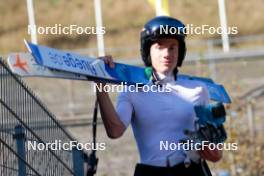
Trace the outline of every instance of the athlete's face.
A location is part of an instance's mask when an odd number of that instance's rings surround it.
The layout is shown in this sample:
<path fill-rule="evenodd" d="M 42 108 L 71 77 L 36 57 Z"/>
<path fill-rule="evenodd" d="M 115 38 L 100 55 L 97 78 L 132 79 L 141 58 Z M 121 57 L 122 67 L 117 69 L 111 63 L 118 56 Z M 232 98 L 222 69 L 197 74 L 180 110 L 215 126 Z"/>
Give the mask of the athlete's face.
<path fill-rule="evenodd" d="M 178 54 L 179 42 L 175 39 L 169 39 L 163 38 L 165 39 L 159 39 L 154 43 L 151 45 L 150 50 L 150 54 L 151 58 L 152 66 L 156 71 L 160 73 L 167 74 L 172 73 L 174 69 L 177 65 L 178 58 Z"/>

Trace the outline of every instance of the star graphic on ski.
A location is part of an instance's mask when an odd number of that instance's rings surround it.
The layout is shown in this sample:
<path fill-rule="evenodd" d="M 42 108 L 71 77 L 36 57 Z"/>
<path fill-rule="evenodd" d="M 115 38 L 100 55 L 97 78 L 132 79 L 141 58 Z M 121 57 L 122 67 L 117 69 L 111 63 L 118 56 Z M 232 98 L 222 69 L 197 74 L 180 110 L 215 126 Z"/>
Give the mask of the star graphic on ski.
<path fill-rule="evenodd" d="M 28 72 L 26 68 L 27 64 L 26 60 L 25 62 L 22 62 L 20 57 L 17 53 L 16 58 L 16 63 L 12 66 L 17 67 L 21 69 L 27 73 Z"/>

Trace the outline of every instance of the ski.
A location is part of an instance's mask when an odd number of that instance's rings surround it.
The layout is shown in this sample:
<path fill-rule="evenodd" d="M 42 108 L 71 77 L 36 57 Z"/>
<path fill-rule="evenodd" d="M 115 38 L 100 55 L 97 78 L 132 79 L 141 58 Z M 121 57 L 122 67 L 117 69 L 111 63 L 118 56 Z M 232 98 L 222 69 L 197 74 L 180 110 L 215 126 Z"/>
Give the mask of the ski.
<path fill-rule="evenodd" d="M 38 64 L 36 62 L 33 56 L 29 53 L 11 53 L 8 55 L 7 62 L 9 67 L 14 74 L 24 77 L 39 77 L 58 78 L 68 79 L 79 80 L 87 80 L 87 77 L 83 76 L 83 75 L 60 71 L 58 70 L 53 70 Z"/>
<path fill-rule="evenodd" d="M 19 76 L 26 77 L 39 77 L 60 78 L 67 79 L 80 80 L 87 80 L 88 77 L 82 75 L 69 72 L 52 69 L 49 68 L 41 65 L 37 64 L 33 56 L 29 53 L 10 53 L 7 58 L 7 62 L 9 67 L 13 73 Z M 178 75 L 179 79 L 191 79 L 198 80 L 204 82 L 213 83 L 212 79 L 206 78 L 197 77 L 186 75 L 180 74 Z"/>
<path fill-rule="evenodd" d="M 104 61 L 96 58 L 82 56 L 74 53 L 68 52 L 33 44 L 28 42 L 26 42 L 27 47 L 35 59 L 36 63 L 43 66 L 47 67 L 51 69 L 59 70 L 73 73 L 88 76 L 95 79 L 99 79 L 108 82 L 118 84 L 126 81 L 127 85 L 134 84 L 147 84 L 149 79 L 146 79 L 145 73 L 143 68 L 128 65 L 119 63 L 115 63 L 115 69 L 110 68 L 107 64 L 104 64 Z"/>
<path fill-rule="evenodd" d="M 78 80 L 83 80 L 100 81 L 117 84 L 123 83 L 130 84 L 147 84 L 149 81 L 146 76 L 145 69 L 141 67 L 133 66 L 125 64 L 115 63 L 115 68 L 113 69 L 111 68 L 101 60 L 95 58 L 82 56 L 71 52 L 62 51 L 57 49 L 51 48 L 44 46 L 36 45 L 25 41 L 28 48 L 31 53 L 16 53 L 10 54 L 8 59 L 8 63 L 12 71 L 17 74 L 21 76 L 36 76 L 41 77 L 60 78 Z M 230 103 L 231 100 L 223 86 L 218 84 L 214 83 L 212 79 L 179 74 L 176 79 L 189 79 L 199 81 L 205 83 L 209 91 L 210 97 L 212 100 L 225 103 Z"/>

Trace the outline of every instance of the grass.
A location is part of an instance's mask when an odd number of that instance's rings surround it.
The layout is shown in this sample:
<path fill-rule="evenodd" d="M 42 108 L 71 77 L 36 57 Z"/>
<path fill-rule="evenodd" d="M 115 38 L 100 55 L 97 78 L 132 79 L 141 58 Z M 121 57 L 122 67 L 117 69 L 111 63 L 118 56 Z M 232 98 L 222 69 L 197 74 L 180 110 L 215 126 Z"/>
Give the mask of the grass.
<path fill-rule="evenodd" d="M 155 11 L 146 0 L 142 1 L 124 0 L 102 0 L 103 23 L 106 28 L 105 42 L 106 47 L 134 46 L 139 47 L 139 32 L 146 21 L 155 16 Z M 42 26 L 52 26 L 55 24 L 61 24 L 66 26 L 72 24 L 76 24 L 80 26 L 95 26 L 94 16 L 93 1 L 86 1 L 78 0 L 74 1 L 62 0 L 48 0 L 44 1 L 38 0 L 34 0 L 35 13 L 36 17 L 36 24 Z M 27 51 L 23 43 L 23 37 L 30 41 L 30 37 L 27 33 L 27 27 L 28 21 L 26 5 L 25 1 L 10 0 L 10 1 L 0 1 L 0 18 L 1 22 L 0 31 L 0 54 L 6 54 L 10 52 L 21 51 Z M 244 1 L 240 0 L 226 1 L 227 8 L 228 22 L 229 26 L 237 26 L 239 30 L 239 35 L 256 34 L 263 33 L 264 24 L 260 22 L 264 20 L 264 16 L 261 14 L 263 9 L 263 0 Z M 174 1 L 170 0 L 170 8 L 171 16 L 176 17 L 187 23 L 197 25 L 207 24 L 211 26 L 219 26 L 218 10 L 217 5 L 217 1 L 204 0 L 200 1 L 188 0 L 180 0 Z M 96 35 L 39 35 L 38 38 L 39 43 L 53 47 L 67 49 L 72 49 L 96 47 Z M 198 38 L 217 38 L 220 36 L 211 35 L 197 36 L 193 35 L 188 37 L 189 39 Z M 130 57 L 139 56 L 139 52 L 134 53 L 134 55 L 128 54 L 125 56 Z"/>

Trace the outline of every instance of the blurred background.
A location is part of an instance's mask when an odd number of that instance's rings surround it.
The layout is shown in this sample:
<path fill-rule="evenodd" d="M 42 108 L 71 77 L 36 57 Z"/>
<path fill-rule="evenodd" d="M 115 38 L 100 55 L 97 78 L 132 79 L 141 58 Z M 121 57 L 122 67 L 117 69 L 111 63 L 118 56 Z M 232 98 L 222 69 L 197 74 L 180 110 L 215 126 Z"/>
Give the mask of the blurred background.
<path fill-rule="evenodd" d="M 216 34 L 194 35 L 187 35 L 187 53 L 186 60 L 179 72 L 198 76 L 211 77 L 217 82 L 224 85 L 232 99 L 233 103 L 227 107 L 228 114 L 225 126 L 229 137 L 227 142 L 238 142 L 238 151 L 225 151 L 223 160 L 215 164 L 209 163 L 214 175 L 251 176 L 259 176 L 264 175 L 264 140 L 262 134 L 264 127 L 264 76 L 264 0 L 253 0 L 249 1 L 239 0 L 225 0 L 226 21 L 228 26 L 236 26 L 239 34 L 229 36 L 229 49 L 224 52 L 222 45 L 221 35 Z M 91 120 L 95 96 L 91 82 L 41 78 L 23 78 L 37 95 L 57 117 L 70 133 L 81 142 L 87 142 L 92 140 Z M 151 1 L 145 0 L 136 1 L 130 0 L 101 0 L 102 22 L 105 29 L 104 39 L 105 53 L 113 56 L 114 60 L 123 63 L 144 66 L 140 59 L 139 44 L 140 32 L 145 22 L 156 16 L 156 10 Z M 90 0 L 33 0 L 35 21 L 37 26 L 53 26 L 58 23 L 65 27 L 74 24 L 80 26 L 96 26 L 95 17 L 94 1 Z M 99 124 L 98 131 L 98 142 L 106 142 L 106 151 L 98 151 L 99 161 L 97 175 L 101 176 L 110 175 L 122 176 L 133 175 L 134 167 L 138 160 L 137 150 L 130 127 L 122 138 L 115 140 L 108 139 L 103 126 Z M 26 0 L 12 0 L 6 1 L 0 0 L 0 56 L 6 59 L 8 54 L 12 52 L 27 52 L 26 48 L 23 42 L 24 38 L 30 42 L 31 38 L 28 32 L 28 23 L 27 4 Z M 187 24 L 192 24 L 196 26 L 207 25 L 214 27 L 220 27 L 218 0 L 167 0 L 168 6 L 166 10 L 170 16 L 177 18 Z M 97 39 L 95 34 L 69 35 L 62 34 L 52 35 L 37 35 L 38 44 L 71 51 L 84 55 L 97 56 Z M 117 94 L 111 92 L 111 97 L 114 102 Z"/>

